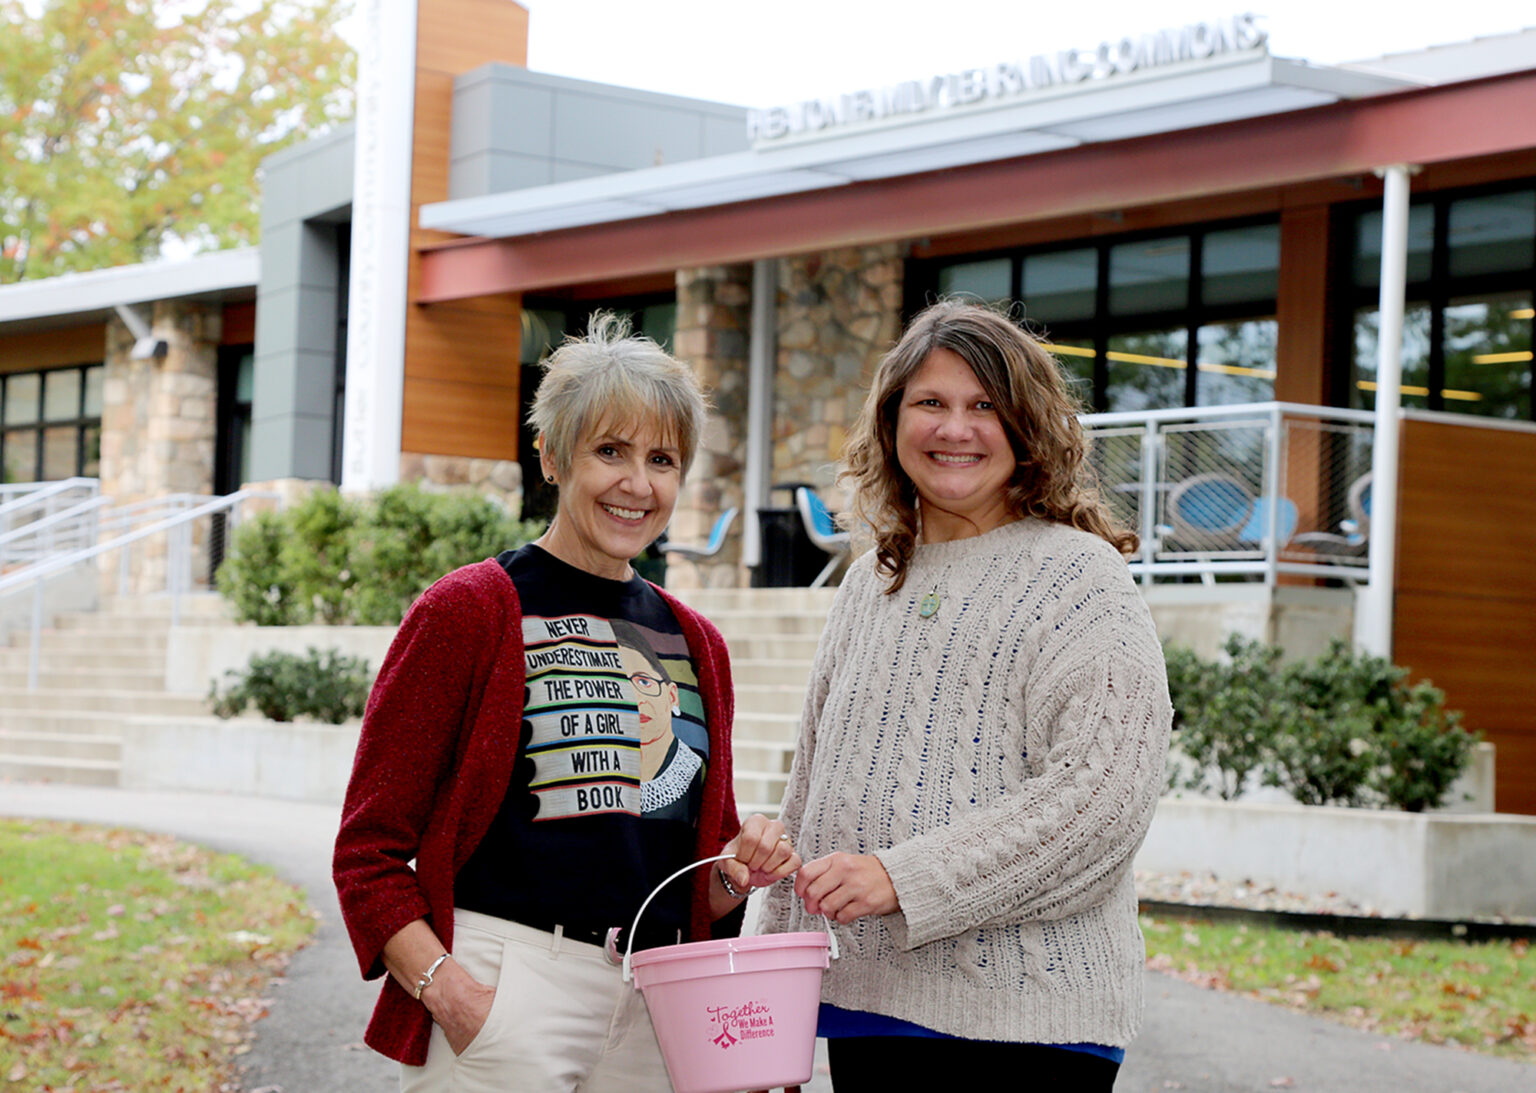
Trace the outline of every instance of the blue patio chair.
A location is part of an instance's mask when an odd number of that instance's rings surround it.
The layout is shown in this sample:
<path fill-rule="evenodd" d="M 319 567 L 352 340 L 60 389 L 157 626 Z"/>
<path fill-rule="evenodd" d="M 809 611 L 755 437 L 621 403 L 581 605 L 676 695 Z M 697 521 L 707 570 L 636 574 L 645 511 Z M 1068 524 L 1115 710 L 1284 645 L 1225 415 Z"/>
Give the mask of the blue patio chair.
<path fill-rule="evenodd" d="M 1267 496 L 1260 496 L 1255 502 L 1250 516 L 1237 537 L 1244 548 L 1255 547 L 1263 548 L 1268 537 L 1270 528 L 1270 512 L 1272 499 Z M 1295 503 L 1288 497 L 1280 497 L 1276 503 L 1278 522 L 1278 547 L 1284 547 L 1295 533 L 1299 518 L 1299 512 Z"/>
<path fill-rule="evenodd" d="M 850 550 L 850 536 L 848 532 L 838 530 L 831 514 L 819 497 L 808 487 L 801 486 L 795 489 L 796 504 L 808 536 L 814 545 L 831 555 L 828 563 L 811 583 L 810 588 L 818 588 L 824 585 Z"/>
<path fill-rule="evenodd" d="M 733 506 L 722 512 L 713 525 L 707 541 L 704 545 L 675 543 L 669 540 L 661 544 L 660 549 L 669 554 L 677 554 L 688 560 L 698 562 L 713 556 L 719 552 L 725 541 L 728 532 L 738 513 L 738 508 Z"/>
<path fill-rule="evenodd" d="M 1339 532 L 1325 531 L 1303 533 L 1295 537 L 1295 546 L 1318 554 L 1339 557 L 1363 557 L 1368 551 L 1371 508 L 1371 474 L 1367 473 L 1357 478 L 1351 485 L 1346 496 L 1346 506 L 1351 516 L 1338 523 Z"/>
<path fill-rule="evenodd" d="M 1238 547 L 1242 532 L 1254 510 L 1254 498 L 1247 488 L 1235 478 L 1223 473 L 1203 473 L 1181 480 L 1169 494 L 1166 508 L 1171 541 L 1165 545 L 1171 550 L 1205 551 L 1234 549 Z"/>

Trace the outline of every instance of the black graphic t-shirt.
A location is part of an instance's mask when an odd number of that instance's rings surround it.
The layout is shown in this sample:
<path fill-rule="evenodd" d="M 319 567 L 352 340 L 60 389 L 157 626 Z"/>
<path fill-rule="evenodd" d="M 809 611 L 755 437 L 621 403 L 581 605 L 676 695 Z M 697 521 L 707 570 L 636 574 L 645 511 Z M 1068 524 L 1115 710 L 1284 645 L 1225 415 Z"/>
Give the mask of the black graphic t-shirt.
<path fill-rule="evenodd" d="M 594 929 L 629 925 L 646 894 L 670 873 L 691 861 L 709 753 L 707 728 L 694 665 L 678 621 L 656 590 L 637 576 L 623 582 L 600 578 L 530 545 L 497 558 L 514 581 L 521 604 L 527 678 L 519 756 L 509 787 L 492 826 L 456 879 L 455 902 L 460 907 L 543 928 Z M 648 908 L 637 945 L 669 943 L 687 929 L 690 885 L 680 878 Z"/>

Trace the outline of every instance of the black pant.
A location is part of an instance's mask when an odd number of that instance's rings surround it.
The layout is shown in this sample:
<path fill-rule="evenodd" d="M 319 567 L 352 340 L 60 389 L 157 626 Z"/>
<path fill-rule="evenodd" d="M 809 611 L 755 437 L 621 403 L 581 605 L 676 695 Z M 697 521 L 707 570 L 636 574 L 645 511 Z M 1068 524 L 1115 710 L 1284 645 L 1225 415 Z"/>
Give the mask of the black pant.
<path fill-rule="evenodd" d="M 1006 1088 L 1053 1093 L 1110 1093 L 1120 1065 L 1112 1060 L 1084 1052 L 1040 1045 L 906 1036 L 839 1037 L 827 1040 L 834 1093 L 889 1093 L 893 1091 L 960 1090 L 987 1084 L 980 1081 L 987 1075 L 1007 1074 Z"/>

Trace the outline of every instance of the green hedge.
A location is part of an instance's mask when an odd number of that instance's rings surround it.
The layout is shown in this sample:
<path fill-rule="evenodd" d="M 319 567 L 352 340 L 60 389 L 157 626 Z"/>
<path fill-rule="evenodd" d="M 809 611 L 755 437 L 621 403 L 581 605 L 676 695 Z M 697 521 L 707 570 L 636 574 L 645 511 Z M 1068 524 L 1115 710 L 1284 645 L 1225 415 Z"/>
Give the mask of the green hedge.
<path fill-rule="evenodd" d="M 305 655 L 276 651 L 252 656 L 246 670 L 225 672 L 226 686 L 221 692 L 216 684 L 207 696 L 213 713 L 220 718 L 233 718 L 251 707 L 270 720 L 287 722 L 302 716 L 333 725 L 362 716 L 373 678 L 365 659 L 343 655 L 336 648 L 323 653 L 311 646 Z"/>
<path fill-rule="evenodd" d="M 332 489 L 320 490 L 281 512 L 262 514 L 242 523 L 233 539 L 231 553 L 218 572 L 217 585 L 240 619 L 262 625 L 395 625 L 425 588 L 448 571 L 522 545 L 542 533 L 543 525 L 514 520 L 490 500 L 456 494 L 428 493 L 409 483 L 392 487 L 369 499 L 351 499 Z"/>
<path fill-rule="evenodd" d="M 1461 728 L 1461 714 L 1445 709 L 1443 693 L 1427 682 L 1409 684 L 1406 670 L 1378 657 L 1358 653 L 1337 639 L 1319 658 L 1281 665 L 1281 650 L 1233 635 L 1224 646 L 1225 660 L 1209 662 L 1178 646 L 1166 649 L 1170 688 L 1175 710 L 1173 748 L 1190 762 L 1170 766 L 1170 787 L 1233 799 L 1254 782 L 1285 789 L 1299 803 L 1398 808 L 1416 813 L 1443 804 L 1453 782 L 1466 769 L 1479 736 Z"/>

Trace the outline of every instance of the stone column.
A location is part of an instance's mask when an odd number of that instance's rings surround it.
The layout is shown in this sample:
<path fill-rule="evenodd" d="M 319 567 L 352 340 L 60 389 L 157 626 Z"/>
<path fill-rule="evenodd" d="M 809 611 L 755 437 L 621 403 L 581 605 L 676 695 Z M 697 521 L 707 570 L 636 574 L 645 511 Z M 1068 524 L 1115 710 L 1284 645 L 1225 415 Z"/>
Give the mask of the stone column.
<path fill-rule="evenodd" d="M 670 537 L 684 543 L 704 543 L 720 512 L 743 503 L 743 474 L 746 454 L 747 392 L 752 270 L 750 264 L 678 271 L 677 275 L 677 311 L 674 348 L 677 357 L 693 365 L 714 406 L 671 525 Z M 739 518 L 720 553 L 697 564 L 669 555 L 666 581 L 668 588 L 746 587 L 750 576 L 740 563 L 740 538 L 742 522 Z"/>
<path fill-rule="evenodd" d="M 160 301 L 153 306 L 152 335 L 168 344 L 166 356 L 141 360 L 130 359 L 134 338 L 116 317 L 109 323 L 103 392 L 101 476 L 102 492 L 120 505 L 177 493 L 212 494 L 216 424 L 217 353 L 222 321 L 220 308 L 183 301 Z M 132 546 L 130 593 L 153 593 L 167 589 L 167 536 L 160 534 Z M 192 576 L 194 588 L 207 588 L 207 543 L 211 520 L 200 521 L 192 527 Z M 119 559 L 108 555 L 101 563 L 104 575 L 111 573 L 109 588 L 115 590 Z"/>
<path fill-rule="evenodd" d="M 780 261 L 772 481 L 812 483 L 834 511 L 844 507 L 847 499 L 834 483 L 847 433 L 862 407 L 874 367 L 900 336 L 903 277 L 902 245 L 890 243 L 865 247 L 847 248 Z"/>
<path fill-rule="evenodd" d="M 516 460 L 498 460 L 402 451 L 400 458 L 399 481 L 415 482 L 426 492 L 463 492 L 487 498 L 501 505 L 513 516 L 520 516 L 522 503 L 522 467 Z"/>

